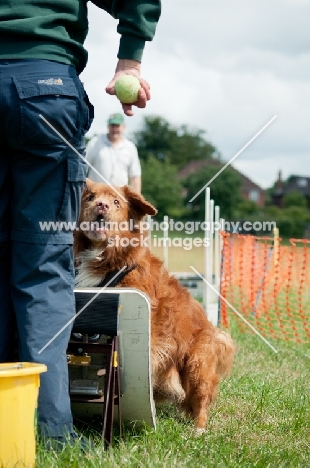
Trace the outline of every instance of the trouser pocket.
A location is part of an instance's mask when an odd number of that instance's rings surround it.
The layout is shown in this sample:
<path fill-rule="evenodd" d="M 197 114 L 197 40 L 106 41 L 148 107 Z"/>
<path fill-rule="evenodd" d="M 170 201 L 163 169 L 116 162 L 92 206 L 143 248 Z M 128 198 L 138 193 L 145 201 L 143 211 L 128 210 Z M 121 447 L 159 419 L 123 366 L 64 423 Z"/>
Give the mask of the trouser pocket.
<path fill-rule="evenodd" d="M 76 222 L 79 215 L 82 189 L 86 176 L 86 164 L 79 155 L 85 156 L 85 144 L 84 135 L 91 123 L 93 116 L 93 108 L 88 99 L 82 84 L 73 67 L 48 61 L 40 61 L 34 64 L 30 61 L 13 66 L 7 71 L 5 101 L 7 142 L 10 148 L 10 160 L 12 179 L 11 220 L 12 239 L 19 242 L 57 243 L 73 241 L 71 237 L 64 233 L 65 228 L 54 226 L 50 227 L 49 222 Z M 39 117 L 44 116 L 48 123 Z"/>
<path fill-rule="evenodd" d="M 86 178 L 87 164 L 81 159 L 79 155 L 69 150 L 67 157 L 67 179 L 65 185 L 63 200 L 58 215 L 58 221 L 77 222 L 79 216 L 81 203 L 81 199 L 83 187 Z"/>
<path fill-rule="evenodd" d="M 19 142 L 24 145 L 31 145 L 35 144 L 48 145 L 59 143 L 59 136 L 58 132 L 69 141 L 84 127 L 85 123 L 81 110 L 82 102 L 82 93 L 79 87 L 80 84 L 77 77 L 75 78 L 65 75 L 58 75 L 50 79 L 50 73 L 45 75 L 41 73 L 29 74 L 13 78 L 19 98 L 19 113 L 20 135 Z M 41 118 L 43 117 L 52 125 L 50 126 Z"/>

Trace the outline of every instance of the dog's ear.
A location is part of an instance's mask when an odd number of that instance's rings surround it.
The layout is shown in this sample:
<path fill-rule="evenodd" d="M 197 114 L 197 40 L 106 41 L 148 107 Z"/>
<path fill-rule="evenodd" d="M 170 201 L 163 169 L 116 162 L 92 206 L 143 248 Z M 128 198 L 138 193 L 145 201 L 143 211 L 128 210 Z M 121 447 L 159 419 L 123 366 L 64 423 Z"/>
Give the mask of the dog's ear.
<path fill-rule="evenodd" d="M 83 187 L 83 192 L 85 192 L 90 191 L 90 187 L 91 183 L 92 183 L 90 179 L 86 178 L 86 182 L 85 180 Z"/>
<path fill-rule="evenodd" d="M 86 182 L 85 180 L 83 187 L 83 192 L 85 193 L 92 190 L 92 189 L 94 182 L 92 181 L 88 178 L 86 178 Z"/>
<path fill-rule="evenodd" d="M 130 211 L 134 211 L 138 219 L 142 219 L 146 214 L 151 215 L 156 215 L 157 211 L 155 207 L 145 200 L 143 196 L 133 190 L 128 186 L 123 187 L 124 194 L 126 199 L 129 204 Z"/>

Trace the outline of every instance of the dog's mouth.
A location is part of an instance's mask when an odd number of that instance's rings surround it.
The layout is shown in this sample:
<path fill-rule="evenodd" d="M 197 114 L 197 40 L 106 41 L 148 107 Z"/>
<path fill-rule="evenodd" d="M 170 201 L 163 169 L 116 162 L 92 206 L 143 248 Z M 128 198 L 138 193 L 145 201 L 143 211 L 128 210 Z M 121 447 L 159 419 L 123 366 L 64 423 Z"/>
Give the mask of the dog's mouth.
<path fill-rule="evenodd" d="M 103 215 L 101 214 L 97 215 L 97 216 L 93 222 L 93 224 L 99 225 L 103 225 L 107 222 L 106 221 Z"/>
<path fill-rule="evenodd" d="M 102 215 L 98 215 L 93 221 L 91 221 L 89 226 L 88 233 L 90 237 L 100 238 L 101 239 L 105 239 L 108 235 L 109 230 L 108 227 L 108 223 L 104 218 Z"/>

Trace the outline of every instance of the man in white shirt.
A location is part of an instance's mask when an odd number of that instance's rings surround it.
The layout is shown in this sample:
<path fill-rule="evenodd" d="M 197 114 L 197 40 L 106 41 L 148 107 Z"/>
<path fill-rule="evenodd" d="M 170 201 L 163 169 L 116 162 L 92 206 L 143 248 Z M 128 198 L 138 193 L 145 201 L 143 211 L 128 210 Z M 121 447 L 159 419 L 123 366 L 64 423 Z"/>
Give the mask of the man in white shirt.
<path fill-rule="evenodd" d="M 124 118 L 122 114 L 112 114 L 108 120 L 108 133 L 97 136 L 91 139 L 86 150 L 86 158 L 95 169 L 111 184 L 117 186 L 130 185 L 136 192 L 141 193 L 141 167 L 136 146 L 123 135 L 125 127 L 124 122 Z M 96 182 L 105 182 L 91 167 L 88 176 L 88 178 Z"/>

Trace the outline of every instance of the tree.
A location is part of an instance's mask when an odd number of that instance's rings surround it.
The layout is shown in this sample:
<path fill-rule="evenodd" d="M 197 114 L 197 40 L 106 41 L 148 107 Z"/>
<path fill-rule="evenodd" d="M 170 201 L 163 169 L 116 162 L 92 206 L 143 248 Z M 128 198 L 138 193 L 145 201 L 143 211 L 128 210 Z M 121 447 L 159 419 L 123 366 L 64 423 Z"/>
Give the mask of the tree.
<path fill-rule="evenodd" d="M 220 208 L 220 213 L 221 217 L 230 220 L 242 199 L 241 189 L 240 191 L 241 183 L 239 175 L 230 168 L 226 168 L 223 172 L 214 179 L 210 185 L 211 193 L 211 197 Z M 190 174 L 187 178 L 183 180 L 183 184 L 187 191 L 187 195 L 186 199 L 189 200 L 195 196 L 199 190 L 207 184 L 217 173 L 221 166 L 206 166 L 198 173 Z M 187 206 L 191 206 L 192 218 L 204 220 L 205 206 L 204 193 L 199 193 L 201 194 Z"/>
<path fill-rule="evenodd" d="M 161 161 L 168 161 L 173 164 L 179 169 L 183 167 L 192 160 L 196 160 L 207 159 L 213 157 L 219 157 L 215 147 L 205 139 L 203 130 L 191 130 L 185 125 L 178 127 L 171 126 L 164 118 L 157 116 L 145 116 L 142 129 L 134 133 L 134 137 L 135 143 L 138 149 L 140 159 L 146 162 L 150 155 Z"/>
<path fill-rule="evenodd" d="M 283 204 L 284 208 L 295 207 L 307 208 L 307 203 L 306 199 L 304 195 L 296 191 L 294 192 L 290 192 L 285 195 L 283 199 Z"/>
<path fill-rule="evenodd" d="M 302 207 L 298 206 L 290 206 L 281 210 L 279 218 L 277 221 L 277 226 L 279 229 L 281 237 L 287 237 L 300 238 L 304 237 L 305 232 L 306 228 L 306 224 L 309 222 L 310 218 L 308 210 Z"/>
<path fill-rule="evenodd" d="M 258 213 L 261 209 L 254 201 L 248 200 L 243 200 L 239 203 L 238 208 L 238 212 L 240 217 L 244 217 L 254 215 Z"/>
<path fill-rule="evenodd" d="M 182 195 L 182 186 L 176 177 L 177 169 L 167 161 L 159 161 L 156 157 L 151 155 L 148 158 L 147 162 L 142 160 L 141 162 L 142 172 L 142 192 L 144 197 L 158 209 L 158 217 L 161 218 L 165 215 L 178 218 L 182 216 L 184 209 Z"/>

